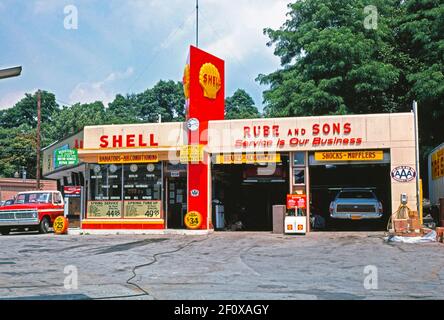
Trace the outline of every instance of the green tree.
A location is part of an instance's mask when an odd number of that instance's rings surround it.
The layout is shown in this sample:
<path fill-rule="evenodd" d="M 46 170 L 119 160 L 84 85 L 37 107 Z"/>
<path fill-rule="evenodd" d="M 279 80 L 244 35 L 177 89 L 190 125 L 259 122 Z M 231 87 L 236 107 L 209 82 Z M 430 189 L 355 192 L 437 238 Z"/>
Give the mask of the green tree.
<path fill-rule="evenodd" d="M 443 0 L 409 0 L 404 3 L 405 13 L 399 20 L 399 50 L 409 55 L 409 65 L 405 67 L 409 72 L 407 76 L 409 88 L 409 98 L 417 100 L 419 105 L 419 122 L 421 151 L 424 161 L 429 151 L 444 141 L 444 131 L 442 127 L 444 120 L 444 8 Z"/>
<path fill-rule="evenodd" d="M 184 111 L 185 99 L 183 93 L 183 87 L 181 82 L 175 82 L 171 80 L 167 81 L 161 80 L 153 87 L 137 95 L 137 101 L 140 106 L 140 112 L 139 116 L 142 121 L 147 122 L 157 122 L 159 114 L 162 116 L 162 122 L 180 121 L 184 121 L 185 117 L 185 109 Z"/>
<path fill-rule="evenodd" d="M 16 171 L 20 171 L 21 167 L 24 166 L 28 173 L 28 177 L 35 178 L 36 166 L 36 141 L 37 111 L 37 92 L 33 94 L 28 94 L 11 108 L 1 111 L 0 116 L 0 177 L 12 177 Z M 42 139 L 42 146 L 49 144 L 51 137 L 45 139 L 45 127 L 50 127 L 52 123 L 54 115 L 59 111 L 59 107 L 56 102 L 55 95 L 46 91 L 41 91 L 41 109 L 42 129 L 41 133 Z"/>
<path fill-rule="evenodd" d="M 242 89 L 237 89 L 231 97 L 226 98 L 225 103 L 225 107 L 226 111 L 225 118 L 228 119 L 240 119 L 259 118 L 260 114 L 252 98 L 246 91 Z"/>
<path fill-rule="evenodd" d="M 109 105 L 106 111 L 107 121 L 109 123 L 117 124 L 134 123 L 140 122 L 143 120 L 140 115 L 141 113 L 141 106 L 138 100 L 137 95 L 133 94 L 124 96 L 120 94 L 117 94 L 113 102 L 109 103 Z"/>
<path fill-rule="evenodd" d="M 43 122 L 42 127 L 42 139 L 48 144 L 78 132 L 88 125 L 97 125 L 104 124 L 108 121 L 104 106 L 102 102 L 98 101 L 93 103 L 83 104 L 78 103 L 71 106 L 66 106 L 54 113 L 51 122 Z"/>
<path fill-rule="evenodd" d="M 4 128 L 15 128 L 24 125 L 28 125 L 34 128 L 37 124 L 37 92 L 33 94 L 26 93 L 24 98 L 22 99 L 11 108 L 4 110 L 0 115 L 0 126 Z M 52 117 L 55 112 L 59 110 L 59 105 L 56 103 L 55 94 L 45 91 L 41 91 L 41 116 L 42 122 L 48 123 L 52 121 Z"/>
<path fill-rule="evenodd" d="M 265 32 L 270 38 L 269 46 L 275 45 L 275 54 L 280 57 L 283 68 L 268 75 L 260 75 L 257 80 L 271 87 L 264 92 L 265 112 L 266 116 L 319 115 L 327 114 L 366 113 L 405 111 L 411 107 L 407 102 L 405 90 L 400 90 L 405 77 L 401 68 L 394 63 L 400 56 L 395 52 L 396 26 L 396 17 L 402 11 L 397 0 L 376 0 L 371 3 L 378 9 L 377 29 L 365 28 L 364 21 L 368 14 L 364 10 L 370 2 L 362 0 L 306 0 L 293 3 L 289 5 L 288 21 L 278 30 L 266 29 Z"/>
<path fill-rule="evenodd" d="M 15 172 L 20 172 L 22 166 L 24 166 L 28 173 L 27 177 L 31 178 L 35 178 L 36 168 L 36 130 L 25 124 L 24 124 L 16 128 L 0 128 L 0 177 L 13 177 Z"/>

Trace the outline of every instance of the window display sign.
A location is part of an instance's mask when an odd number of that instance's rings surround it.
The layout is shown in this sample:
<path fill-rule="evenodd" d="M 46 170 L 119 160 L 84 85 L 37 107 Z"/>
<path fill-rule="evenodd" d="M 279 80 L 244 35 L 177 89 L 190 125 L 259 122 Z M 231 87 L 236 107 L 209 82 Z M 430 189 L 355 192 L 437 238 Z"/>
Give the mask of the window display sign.
<path fill-rule="evenodd" d="M 305 194 L 288 194 L 287 197 L 287 209 L 294 209 L 298 208 L 302 209 L 306 209 L 306 202 L 307 202 Z"/>
<path fill-rule="evenodd" d="M 87 214 L 88 218 L 122 218 L 122 201 L 88 201 L 88 209 Z"/>
<path fill-rule="evenodd" d="M 381 149 L 377 151 L 359 151 L 337 152 L 315 152 L 315 160 L 318 161 L 380 161 L 384 159 L 384 153 Z"/>
<path fill-rule="evenodd" d="M 98 156 L 98 164 L 113 164 L 134 163 L 154 163 L 159 162 L 158 154 L 104 154 Z"/>
<path fill-rule="evenodd" d="M 222 154 L 216 156 L 216 164 L 245 164 L 266 163 L 277 163 L 281 162 L 281 157 L 279 153 L 259 154 L 253 153 L 251 154 Z"/>
<path fill-rule="evenodd" d="M 161 205 L 161 201 L 124 201 L 124 214 L 125 218 L 135 218 L 156 219 L 162 219 Z"/>

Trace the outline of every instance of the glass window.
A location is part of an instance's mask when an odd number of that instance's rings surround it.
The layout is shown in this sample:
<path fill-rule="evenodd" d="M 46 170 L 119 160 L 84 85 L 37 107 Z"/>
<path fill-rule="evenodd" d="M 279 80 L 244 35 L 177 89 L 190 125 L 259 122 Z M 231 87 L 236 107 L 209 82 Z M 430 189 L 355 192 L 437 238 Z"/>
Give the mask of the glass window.
<path fill-rule="evenodd" d="M 91 200 L 95 201 L 108 200 L 122 200 L 122 166 L 113 164 L 109 165 L 103 165 L 95 164 L 90 167 Z"/>
<path fill-rule="evenodd" d="M 294 175 L 293 184 L 296 185 L 301 184 L 305 184 L 305 169 L 293 169 L 293 177 Z"/>
<path fill-rule="evenodd" d="M 52 199 L 51 193 L 27 193 L 23 194 L 19 194 L 16 199 L 15 202 L 16 204 L 20 204 L 41 203 L 49 203 L 53 200 Z"/>
<path fill-rule="evenodd" d="M 150 163 L 148 164 L 138 164 L 124 165 L 124 200 L 161 200 L 162 174 L 161 163 L 156 163 L 154 164 Z"/>
<path fill-rule="evenodd" d="M 305 164 L 305 152 L 297 152 L 293 153 L 293 166 L 304 166 Z"/>
<path fill-rule="evenodd" d="M 62 203 L 62 199 L 59 193 L 54 193 L 54 203 L 56 204 L 60 204 Z"/>
<path fill-rule="evenodd" d="M 374 194 L 372 192 L 368 191 L 360 191 L 356 190 L 358 191 L 346 191 L 340 192 L 338 198 L 347 199 L 374 199 L 376 198 Z"/>

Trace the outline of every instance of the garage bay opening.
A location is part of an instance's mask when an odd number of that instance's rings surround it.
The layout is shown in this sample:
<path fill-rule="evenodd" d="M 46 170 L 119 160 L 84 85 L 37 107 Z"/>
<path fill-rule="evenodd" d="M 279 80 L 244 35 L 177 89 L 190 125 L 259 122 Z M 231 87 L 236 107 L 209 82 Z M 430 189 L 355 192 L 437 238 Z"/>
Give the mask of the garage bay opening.
<path fill-rule="evenodd" d="M 289 159 L 288 154 L 273 154 L 240 154 L 218 155 L 213 157 L 212 175 L 213 179 L 212 184 L 213 223 L 216 230 L 243 231 L 272 231 L 272 207 L 277 204 L 281 205 L 285 203 L 289 187 L 288 173 L 289 169 Z"/>
<path fill-rule="evenodd" d="M 315 230 L 376 231 L 385 230 L 391 213 L 390 152 L 386 150 L 368 150 L 370 151 L 346 152 L 315 152 L 309 154 L 311 205 L 311 220 Z"/>

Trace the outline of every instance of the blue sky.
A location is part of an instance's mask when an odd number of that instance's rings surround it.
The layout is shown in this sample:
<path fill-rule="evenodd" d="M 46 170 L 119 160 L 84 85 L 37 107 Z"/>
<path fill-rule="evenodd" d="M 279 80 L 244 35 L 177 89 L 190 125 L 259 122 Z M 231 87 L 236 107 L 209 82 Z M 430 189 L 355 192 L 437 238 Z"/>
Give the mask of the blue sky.
<path fill-rule="evenodd" d="M 153 85 L 161 79 L 181 80 L 189 45 L 195 42 L 195 0 L 0 0 L 0 68 L 23 65 L 23 72 L 21 77 L 0 81 L 0 109 L 12 106 L 23 97 L 25 92 L 33 92 L 39 88 L 55 93 L 59 104 L 69 104 L 99 100 L 109 103 L 117 93 L 138 93 Z M 273 55 L 273 49 L 266 46 L 267 38 L 262 31 L 265 27 L 277 28 L 284 23 L 288 0 L 200 0 L 200 47 L 226 60 L 226 75 L 227 95 L 231 95 L 237 88 L 244 88 L 252 95 L 257 105 L 261 108 L 263 87 L 254 81 L 258 74 L 271 72 L 279 68 L 279 59 Z M 68 30 L 64 28 L 64 7 L 73 4 L 78 9 L 78 30 Z"/>

